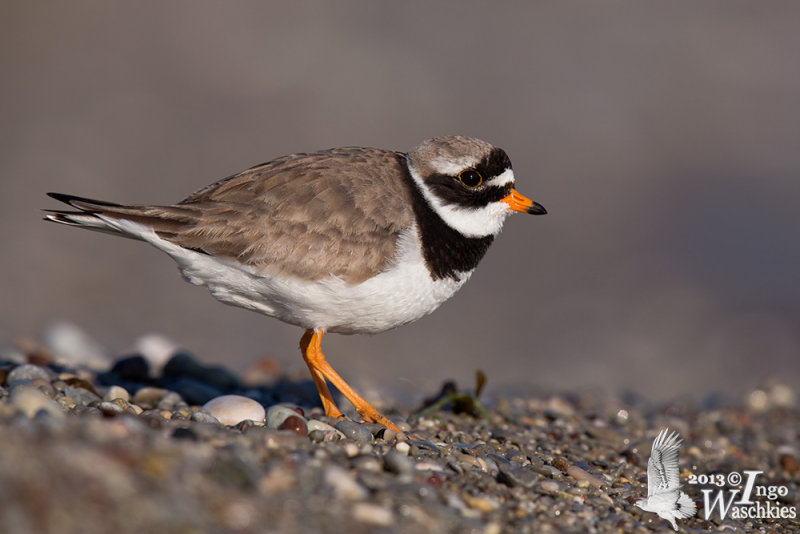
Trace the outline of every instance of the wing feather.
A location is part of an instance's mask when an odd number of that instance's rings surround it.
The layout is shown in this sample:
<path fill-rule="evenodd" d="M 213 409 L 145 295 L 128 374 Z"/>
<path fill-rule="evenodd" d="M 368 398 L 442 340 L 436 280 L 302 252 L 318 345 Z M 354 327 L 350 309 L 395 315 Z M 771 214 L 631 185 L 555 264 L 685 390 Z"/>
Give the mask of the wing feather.
<path fill-rule="evenodd" d="M 54 212 L 48 218 L 55 221 L 124 235 L 121 229 L 104 224 L 105 219 L 129 220 L 150 227 L 162 238 L 185 248 L 240 262 L 265 275 L 279 275 L 308 280 L 336 276 L 353 285 L 373 276 L 390 265 L 394 258 L 397 239 L 403 231 L 413 224 L 413 213 L 403 154 L 371 148 L 342 148 L 307 154 L 294 154 L 257 166 L 204 187 L 177 204 L 169 206 L 127 206 L 66 195 L 50 195 L 79 210 L 74 212 Z"/>
<path fill-rule="evenodd" d="M 680 487 L 678 458 L 679 448 L 682 441 L 676 431 L 668 435 L 668 429 L 664 429 L 658 435 L 653 443 L 650 457 L 648 461 L 648 496 L 675 491 Z"/>

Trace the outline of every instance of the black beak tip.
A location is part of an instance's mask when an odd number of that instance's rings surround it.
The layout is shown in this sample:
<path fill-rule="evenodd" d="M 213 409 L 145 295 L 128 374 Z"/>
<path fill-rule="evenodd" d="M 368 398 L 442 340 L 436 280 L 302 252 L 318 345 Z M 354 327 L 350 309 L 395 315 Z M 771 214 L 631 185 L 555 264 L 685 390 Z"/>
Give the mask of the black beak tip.
<path fill-rule="evenodd" d="M 547 210 L 540 204 L 536 202 L 532 202 L 534 203 L 526 209 L 527 213 L 537 215 L 542 215 L 547 214 Z"/>

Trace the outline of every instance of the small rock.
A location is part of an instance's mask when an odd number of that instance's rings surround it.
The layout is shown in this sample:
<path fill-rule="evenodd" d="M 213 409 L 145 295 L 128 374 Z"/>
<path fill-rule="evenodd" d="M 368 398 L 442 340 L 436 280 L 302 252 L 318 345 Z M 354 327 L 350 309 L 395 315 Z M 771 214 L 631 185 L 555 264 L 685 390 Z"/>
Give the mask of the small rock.
<path fill-rule="evenodd" d="M 780 455 L 780 463 L 783 469 L 792 475 L 794 475 L 798 470 L 798 460 L 796 456 L 788 453 L 785 453 Z"/>
<path fill-rule="evenodd" d="M 307 425 L 309 429 L 309 431 L 314 430 L 319 430 L 325 432 L 333 432 L 338 434 L 342 434 L 336 428 L 324 422 L 317 419 L 311 419 L 307 421 Z M 340 436 L 344 438 L 344 435 Z"/>
<path fill-rule="evenodd" d="M 286 418 L 283 423 L 279 426 L 279 430 L 288 430 L 293 432 L 301 436 L 308 436 L 308 428 L 306 423 L 304 419 L 298 415 L 294 415 Z"/>
<path fill-rule="evenodd" d="M 194 421 L 201 423 L 213 424 L 217 425 L 221 424 L 219 420 L 211 414 L 204 410 L 199 410 L 197 411 L 193 411 L 191 418 Z"/>
<path fill-rule="evenodd" d="M 370 444 L 373 439 L 372 433 L 364 426 L 349 420 L 341 420 L 335 424 L 335 428 L 342 432 L 345 436 L 347 438 L 353 441 L 359 445 L 363 445 Z"/>
<path fill-rule="evenodd" d="M 462 497 L 464 501 L 469 507 L 484 513 L 488 513 L 493 511 L 498 508 L 500 504 L 496 498 L 484 495 L 473 496 L 467 493 L 465 493 Z"/>
<path fill-rule="evenodd" d="M 498 481 L 505 483 L 512 488 L 516 486 L 528 489 L 532 488 L 540 478 L 534 471 L 509 463 L 497 462 L 498 468 Z"/>
<path fill-rule="evenodd" d="M 220 396 L 220 390 L 204 382 L 190 378 L 180 378 L 170 385 L 170 389 L 176 392 L 190 405 L 203 405 L 213 399 Z"/>
<path fill-rule="evenodd" d="M 281 404 L 277 404 L 270 407 L 266 414 L 266 427 L 272 429 L 278 429 L 284 422 L 288 418 L 294 416 L 299 416 L 298 412 L 291 407 Z"/>
<path fill-rule="evenodd" d="M 563 480 L 563 475 L 562 471 L 550 465 L 543 465 L 541 466 L 537 466 L 532 469 L 537 472 L 543 475 L 551 478 L 557 480 Z"/>
<path fill-rule="evenodd" d="M 102 369 L 107 368 L 109 362 L 102 347 L 92 338 L 81 329 L 71 323 L 59 322 L 49 327 L 44 334 L 44 343 L 59 359 L 64 360 L 74 365 L 85 365 L 93 368 Z"/>
<path fill-rule="evenodd" d="M 157 375 L 160 374 L 164 366 L 169 360 L 178 350 L 178 346 L 174 342 L 163 336 L 156 334 L 150 334 L 138 338 L 135 342 L 135 352 L 142 355 Z"/>
<path fill-rule="evenodd" d="M 259 441 L 267 450 L 280 450 L 284 451 L 301 450 L 307 450 L 310 446 L 310 442 L 308 438 L 300 436 L 290 431 L 272 430 L 255 426 L 247 430 L 246 435 L 253 435 L 255 440 Z"/>
<path fill-rule="evenodd" d="M 100 410 L 105 416 L 114 416 L 122 413 L 126 410 L 120 406 L 112 402 L 104 401 L 97 406 Z"/>
<path fill-rule="evenodd" d="M 113 385 L 108 388 L 102 399 L 105 401 L 112 401 L 116 399 L 121 399 L 126 401 L 130 401 L 130 396 L 128 392 L 124 387 Z"/>
<path fill-rule="evenodd" d="M 63 418 L 65 414 L 60 404 L 51 399 L 35 387 L 27 384 L 20 384 L 11 388 L 10 399 L 11 405 L 31 419 L 40 411 L 45 411 L 52 416 L 58 418 Z"/>
<path fill-rule="evenodd" d="M 308 436 L 314 443 L 337 441 L 345 438 L 344 434 L 332 426 L 317 419 L 311 419 L 306 422 L 309 433 Z"/>
<path fill-rule="evenodd" d="M 12 386 L 15 381 L 22 380 L 27 380 L 32 382 L 35 380 L 43 380 L 48 382 L 48 383 L 55 379 L 55 374 L 49 368 L 28 364 L 24 364 L 16 367 L 7 374 L 6 381 L 7 385 Z"/>
<path fill-rule="evenodd" d="M 562 486 L 559 482 L 552 480 L 544 480 L 539 484 L 539 488 L 546 493 L 555 494 L 559 492 L 562 488 Z"/>
<path fill-rule="evenodd" d="M 318 430 L 310 430 L 308 434 L 308 438 L 314 443 L 322 443 L 326 441 L 333 441 L 328 439 L 328 434 L 322 431 Z"/>
<path fill-rule="evenodd" d="M 66 385 L 63 392 L 65 396 L 67 396 L 78 404 L 87 405 L 101 401 L 100 397 L 91 391 L 83 387 L 78 386 Z"/>
<path fill-rule="evenodd" d="M 220 391 L 229 391 L 238 389 L 239 383 L 237 376 L 225 368 L 220 366 L 207 366 L 200 363 L 190 354 L 183 352 L 179 352 L 174 355 L 164 366 L 162 373 L 163 377 L 168 378 L 190 378 L 201 382 Z"/>
<path fill-rule="evenodd" d="M 553 458 L 552 465 L 553 466 L 564 474 L 569 466 L 569 462 L 565 459 L 561 457 Z"/>
<path fill-rule="evenodd" d="M 168 391 L 157 403 L 156 408 L 163 410 L 175 410 L 180 407 L 185 407 L 186 404 L 181 395 L 176 392 L 172 391 Z"/>
<path fill-rule="evenodd" d="M 207 402 L 202 408 L 224 425 L 234 426 L 245 420 L 264 421 L 266 414 L 264 407 L 256 401 L 247 397 L 236 395 L 223 395 L 215 398 Z"/>
<path fill-rule="evenodd" d="M 414 467 L 413 462 L 409 459 L 407 455 L 399 451 L 395 448 L 391 448 L 383 457 L 384 465 L 387 471 L 401 475 L 411 475 L 414 471 Z"/>
<path fill-rule="evenodd" d="M 365 502 L 359 502 L 352 506 L 352 514 L 354 519 L 360 522 L 382 527 L 391 527 L 395 522 L 394 514 L 392 510 L 384 506 Z"/>
<path fill-rule="evenodd" d="M 371 454 L 362 454 L 357 456 L 351 460 L 351 466 L 360 476 L 368 472 L 377 473 L 382 472 L 383 463 L 380 458 Z"/>
<path fill-rule="evenodd" d="M 350 472 L 336 465 L 329 465 L 324 472 L 324 479 L 327 485 L 331 487 L 336 498 L 352 500 L 360 500 L 366 498 L 368 493 L 366 489 L 358 483 Z"/>
<path fill-rule="evenodd" d="M 143 409 L 148 410 L 155 408 L 159 402 L 168 392 L 168 390 L 154 387 L 144 387 L 135 392 L 133 399 L 134 403 L 142 407 Z"/>
<path fill-rule="evenodd" d="M 589 484 L 596 488 L 600 488 L 603 483 L 603 478 L 592 475 L 583 469 L 575 465 L 571 465 L 566 470 L 568 475 L 574 478 L 579 481 L 585 481 Z"/>
<path fill-rule="evenodd" d="M 112 367 L 110 373 L 118 377 L 123 380 L 137 382 L 147 382 L 150 377 L 150 369 L 147 361 L 142 355 L 134 355 L 118 360 Z"/>

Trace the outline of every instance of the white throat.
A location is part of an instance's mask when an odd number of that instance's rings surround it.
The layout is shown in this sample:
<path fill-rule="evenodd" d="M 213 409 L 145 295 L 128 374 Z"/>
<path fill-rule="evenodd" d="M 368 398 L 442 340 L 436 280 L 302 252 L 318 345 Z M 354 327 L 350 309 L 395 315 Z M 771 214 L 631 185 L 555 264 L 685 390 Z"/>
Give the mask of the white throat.
<path fill-rule="evenodd" d="M 501 230 L 506 217 L 511 213 L 507 205 L 501 202 L 494 202 L 482 207 L 462 207 L 444 203 L 429 189 L 407 158 L 407 165 L 412 178 L 433 210 L 439 215 L 446 224 L 466 237 L 479 238 L 498 234 Z M 503 173 L 487 183 L 494 185 L 504 185 L 513 181 L 513 172 L 510 168 Z"/>

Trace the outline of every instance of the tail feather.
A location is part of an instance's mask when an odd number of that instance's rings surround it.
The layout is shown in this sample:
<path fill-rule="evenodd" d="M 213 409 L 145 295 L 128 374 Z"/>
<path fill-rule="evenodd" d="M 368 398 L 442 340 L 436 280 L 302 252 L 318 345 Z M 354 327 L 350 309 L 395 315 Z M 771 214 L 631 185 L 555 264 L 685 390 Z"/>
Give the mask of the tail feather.
<path fill-rule="evenodd" d="M 92 211 L 97 208 L 101 209 L 106 208 L 125 208 L 125 206 L 119 204 L 66 194 L 53 192 L 48 192 L 47 195 L 82 211 Z"/>
<path fill-rule="evenodd" d="M 54 222 L 137 239 L 141 239 L 140 235 L 133 235 L 125 229 L 130 226 L 116 223 L 127 221 L 149 228 L 158 233 L 173 234 L 186 225 L 192 223 L 191 217 L 193 210 L 189 207 L 157 206 L 130 206 L 66 194 L 49 192 L 48 196 L 67 204 L 76 210 L 46 210 L 45 219 Z"/>
<path fill-rule="evenodd" d="M 687 518 L 692 516 L 696 514 L 697 508 L 695 503 L 685 492 L 681 492 L 678 500 L 676 504 L 677 511 L 676 515 L 683 518 Z"/>

